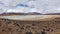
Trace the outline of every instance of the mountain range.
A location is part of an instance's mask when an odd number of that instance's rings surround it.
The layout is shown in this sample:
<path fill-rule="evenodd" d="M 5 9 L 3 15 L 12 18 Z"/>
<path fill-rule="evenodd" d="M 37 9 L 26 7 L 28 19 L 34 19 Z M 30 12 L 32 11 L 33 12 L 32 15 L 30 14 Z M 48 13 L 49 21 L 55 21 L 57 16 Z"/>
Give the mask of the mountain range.
<path fill-rule="evenodd" d="M 33 12 L 34 13 L 6 13 L 0 14 L 0 16 L 12 15 L 60 15 L 60 13 L 49 13 L 45 14 Z"/>

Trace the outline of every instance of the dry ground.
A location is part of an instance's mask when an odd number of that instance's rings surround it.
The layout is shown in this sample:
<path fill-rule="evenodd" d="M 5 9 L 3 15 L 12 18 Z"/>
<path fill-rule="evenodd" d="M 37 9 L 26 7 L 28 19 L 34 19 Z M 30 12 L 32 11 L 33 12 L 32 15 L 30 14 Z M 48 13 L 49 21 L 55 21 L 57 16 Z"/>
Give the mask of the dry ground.
<path fill-rule="evenodd" d="M 32 18 L 28 17 L 31 19 L 24 18 L 23 20 L 21 19 L 14 19 L 2 18 L 2 16 L 0 16 L 0 34 L 60 34 L 60 16 L 58 15 L 46 15 L 42 16 L 43 17 L 39 16 L 34 18 L 35 17 Z M 40 19 L 40 17 L 41 17 L 41 18 Z"/>

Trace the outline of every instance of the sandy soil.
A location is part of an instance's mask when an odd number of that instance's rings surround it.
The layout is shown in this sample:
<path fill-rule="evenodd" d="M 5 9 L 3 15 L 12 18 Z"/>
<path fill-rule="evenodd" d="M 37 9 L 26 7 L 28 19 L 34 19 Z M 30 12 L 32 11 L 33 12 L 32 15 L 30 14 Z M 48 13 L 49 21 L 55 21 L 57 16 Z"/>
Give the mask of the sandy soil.
<path fill-rule="evenodd" d="M 0 34 L 44 34 L 42 33 L 47 34 L 60 34 L 60 16 L 58 15 L 41 15 L 43 16 L 39 15 L 29 15 L 25 16 L 21 15 L 14 15 L 16 16 L 12 15 L 14 16 L 10 15 L 12 16 L 0 16 Z M 22 18 L 24 19 L 21 19 Z"/>

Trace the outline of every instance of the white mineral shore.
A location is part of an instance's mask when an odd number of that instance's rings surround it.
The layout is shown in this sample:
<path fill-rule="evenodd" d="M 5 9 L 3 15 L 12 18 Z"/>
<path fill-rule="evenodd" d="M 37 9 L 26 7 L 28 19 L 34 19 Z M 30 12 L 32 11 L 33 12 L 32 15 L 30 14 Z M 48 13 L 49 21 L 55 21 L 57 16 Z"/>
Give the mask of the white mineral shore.
<path fill-rule="evenodd" d="M 0 18 L 9 19 L 13 20 L 17 20 L 28 21 L 42 21 L 51 20 L 55 18 L 60 18 L 60 16 L 58 15 L 11 15 L 9 16 L 0 16 Z"/>

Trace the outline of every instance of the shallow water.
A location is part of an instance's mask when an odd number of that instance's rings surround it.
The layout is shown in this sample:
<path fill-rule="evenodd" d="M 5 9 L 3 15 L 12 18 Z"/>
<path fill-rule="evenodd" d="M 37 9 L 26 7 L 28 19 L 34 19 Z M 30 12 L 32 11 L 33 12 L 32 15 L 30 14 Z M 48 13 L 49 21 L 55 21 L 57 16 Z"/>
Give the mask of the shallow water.
<path fill-rule="evenodd" d="M 43 17 L 43 15 L 24 15 L 26 16 L 22 15 L 14 15 L 12 16 L 0 16 L 0 18 L 12 19 L 14 20 L 19 19 L 17 20 L 22 19 L 20 20 L 26 19 L 24 20 L 28 19 L 32 19 L 40 17 Z"/>

